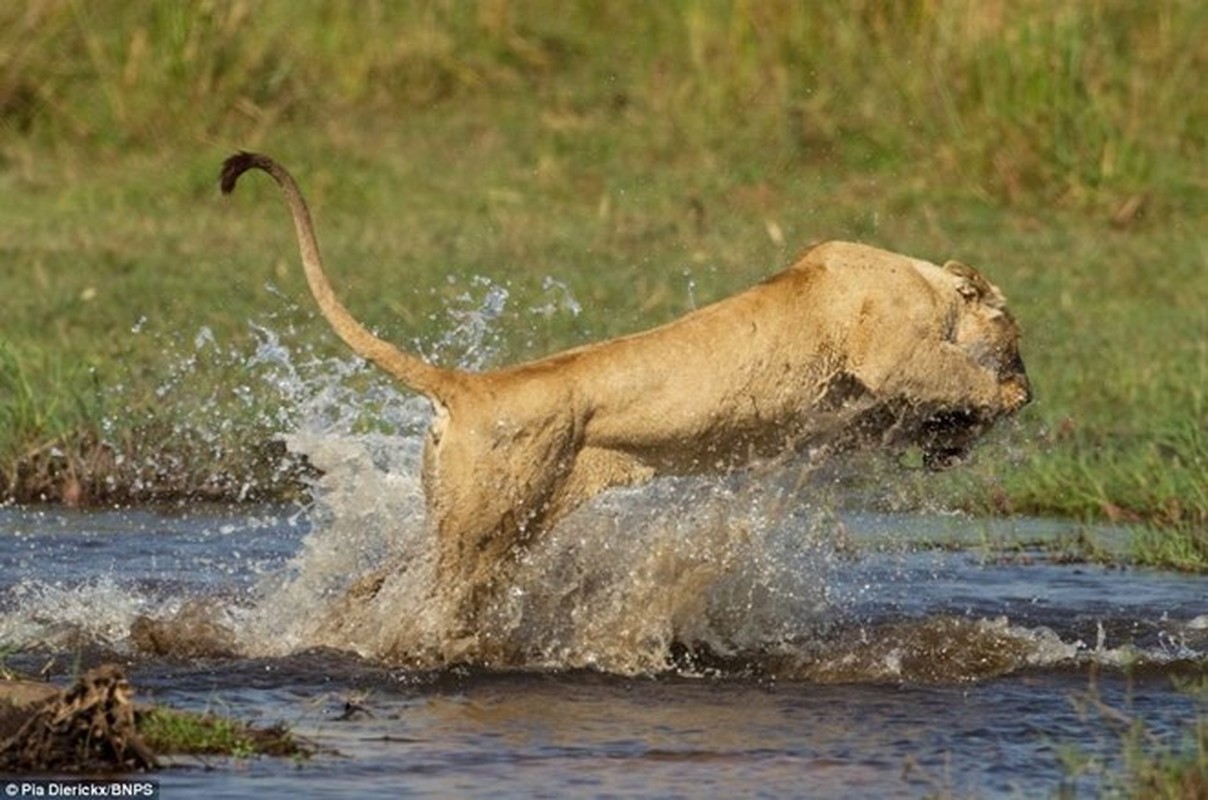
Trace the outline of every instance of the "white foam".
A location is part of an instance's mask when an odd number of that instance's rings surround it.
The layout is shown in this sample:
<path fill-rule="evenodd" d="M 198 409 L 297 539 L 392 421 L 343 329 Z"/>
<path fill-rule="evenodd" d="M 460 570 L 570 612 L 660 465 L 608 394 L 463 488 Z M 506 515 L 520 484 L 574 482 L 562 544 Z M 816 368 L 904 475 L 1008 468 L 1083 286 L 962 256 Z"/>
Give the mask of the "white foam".
<path fill-rule="evenodd" d="M 66 585 L 33 579 L 21 580 L 7 591 L 6 605 L 13 605 L 12 610 L 0 615 L 0 641 L 30 649 L 44 647 L 52 649 L 71 648 L 85 643 L 112 646 L 124 645 L 132 623 L 140 614 L 158 615 L 171 613 L 175 601 L 154 599 L 130 587 L 121 585 L 110 575 L 102 575 L 81 584 Z"/>

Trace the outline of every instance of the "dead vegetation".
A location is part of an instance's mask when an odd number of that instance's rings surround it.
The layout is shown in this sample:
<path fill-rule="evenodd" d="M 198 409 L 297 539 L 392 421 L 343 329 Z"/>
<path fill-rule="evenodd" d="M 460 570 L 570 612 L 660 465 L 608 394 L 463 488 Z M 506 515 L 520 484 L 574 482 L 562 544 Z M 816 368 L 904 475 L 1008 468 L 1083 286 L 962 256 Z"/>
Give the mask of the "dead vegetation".
<path fill-rule="evenodd" d="M 0 680 L 0 773 L 115 773 L 157 770 L 161 765 L 160 756 L 215 755 L 245 758 L 264 755 L 306 758 L 314 749 L 288 731 L 282 723 L 261 729 L 214 714 L 201 714 L 158 706 L 137 707 L 133 701 L 134 691 L 121 668 L 107 663 L 87 671 L 66 689 L 59 690 L 49 684 L 25 680 Z"/>
<path fill-rule="evenodd" d="M 0 743 L 0 772 L 103 772 L 149 770 L 158 767 L 157 759 L 140 735 L 136 725 L 133 690 L 121 669 L 112 665 L 102 665 L 85 673 L 68 689 L 45 698 L 25 707 L 31 712 L 17 731 Z"/>

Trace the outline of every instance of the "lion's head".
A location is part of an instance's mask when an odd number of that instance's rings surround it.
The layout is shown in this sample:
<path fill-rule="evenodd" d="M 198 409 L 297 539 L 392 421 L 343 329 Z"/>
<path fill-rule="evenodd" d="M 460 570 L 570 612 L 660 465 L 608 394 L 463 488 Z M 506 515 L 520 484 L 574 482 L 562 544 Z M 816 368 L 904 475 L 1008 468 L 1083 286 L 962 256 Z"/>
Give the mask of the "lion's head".
<path fill-rule="evenodd" d="M 957 261 L 948 261 L 943 268 L 957 278 L 956 289 L 962 300 L 952 331 L 952 341 L 967 352 L 973 360 L 997 376 L 1000 388 L 998 405 L 977 408 L 937 410 L 924 421 L 920 436 L 926 467 L 933 469 L 943 469 L 960 461 L 975 441 L 997 419 L 1017 412 L 1032 399 L 1031 387 L 1019 349 L 1020 328 L 1007 308 L 1003 294 L 975 269 Z"/>

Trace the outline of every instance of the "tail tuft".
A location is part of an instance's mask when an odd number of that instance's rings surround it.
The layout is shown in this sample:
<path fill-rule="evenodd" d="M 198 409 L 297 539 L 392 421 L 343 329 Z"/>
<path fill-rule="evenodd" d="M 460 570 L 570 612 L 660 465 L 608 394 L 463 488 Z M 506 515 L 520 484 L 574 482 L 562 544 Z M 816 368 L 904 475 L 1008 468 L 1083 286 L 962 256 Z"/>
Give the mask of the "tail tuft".
<path fill-rule="evenodd" d="M 223 194 L 228 194 L 233 191 L 240 176 L 245 172 L 254 168 L 266 169 L 268 159 L 261 155 L 244 151 L 240 152 L 226 159 L 223 164 L 220 175 L 220 186 Z"/>

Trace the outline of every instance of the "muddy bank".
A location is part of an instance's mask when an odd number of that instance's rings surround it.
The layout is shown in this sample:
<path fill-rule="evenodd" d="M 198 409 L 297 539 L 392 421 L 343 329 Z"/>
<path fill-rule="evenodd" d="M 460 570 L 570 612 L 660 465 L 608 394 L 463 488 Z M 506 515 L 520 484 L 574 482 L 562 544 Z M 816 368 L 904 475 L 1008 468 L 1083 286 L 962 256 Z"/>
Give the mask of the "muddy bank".
<path fill-rule="evenodd" d="M 200 435 L 186 431 L 173 437 L 172 448 L 139 446 L 139 442 L 162 440 L 166 434 L 144 431 L 130 432 L 121 442 L 107 441 L 86 430 L 61 435 L 28 450 L 6 463 L 0 458 L 0 503 L 33 504 L 55 503 L 77 508 L 167 503 L 189 501 L 236 503 L 251 502 L 283 502 L 305 497 L 308 483 L 316 475 L 303 458 L 288 454 L 282 441 L 272 439 L 219 448 Z"/>

